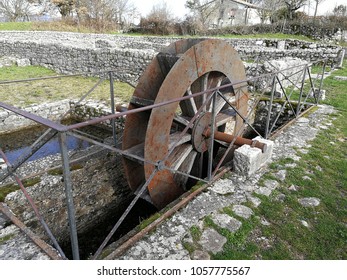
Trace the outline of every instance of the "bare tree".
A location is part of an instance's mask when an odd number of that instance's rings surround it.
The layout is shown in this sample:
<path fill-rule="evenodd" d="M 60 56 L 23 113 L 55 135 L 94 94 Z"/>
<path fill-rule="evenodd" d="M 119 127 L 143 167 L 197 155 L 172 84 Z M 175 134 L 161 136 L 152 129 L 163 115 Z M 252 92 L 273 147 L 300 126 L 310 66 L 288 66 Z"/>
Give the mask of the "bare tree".
<path fill-rule="evenodd" d="M 314 21 L 316 18 L 319 4 L 325 1 L 326 0 L 314 0 L 315 4 Z"/>
<path fill-rule="evenodd" d="M 211 24 L 213 20 L 217 13 L 221 14 L 220 13 L 218 4 L 220 3 L 219 1 L 215 0 L 187 0 L 185 6 L 192 11 L 194 15 L 196 20 L 201 23 L 202 26 L 206 28 Z"/>
<path fill-rule="evenodd" d="M 334 10 L 333 8 L 333 13 L 334 15 L 339 17 L 343 17 L 347 16 L 347 6 L 345 5 L 338 5 L 340 6 L 335 6 Z"/>
<path fill-rule="evenodd" d="M 16 21 L 20 19 L 28 18 L 30 14 L 31 10 L 31 5 L 28 1 L 24 0 L 0 0 L 0 15 L 3 15 L 7 20 L 12 21 Z"/>
<path fill-rule="evenodd" d="M 173 20 L 173 14 L 168 6 L 166 2 L 160 2 L 154 5 L 153 5 L 151 10 L 147 16 L 147 18 L 156 18 L 160 19 L 164 21 L 168 21 Z"/>
<path fill-rule="evenodd" d="M 305 5 L 306 5 L 307 1 L 308 0 L 284 0 L 285 6 L 286 4 L 288 14 L 288 18 L 289 20 L 293 20 L 294 18 L 294 13 L 298 10 Z"/>
<path fill-rule="evenodd" d="M 76 2 L 76 0 L 51 0 L 51 3 L 56 7 L 63 18 L 65 18 L 72 15 L 73 12 L 75 8 Z"/>
<path fill-rule="evenodd" d="M 126 13 L 135 10 L 134 6 L 132 2 L 127 0 L 78 0 L 79 7 L 77 9 L 77 13 L 82 17 L 87 20 L 92 21 L 96 23 L 104 23 L 109 22 L 107 23 L 113 22 L 118 24 L 122 26 L 124 23 Z"/>
<path fill-rule="evenodd" d="M 262 9 L 257 9 L 257 13 L 259 16 L 262 24 L 263 23 L 269 19 L 272 21 L 274 17 L 278 10 L 284 7 L 284 1 L 282 0 L 262 0 L 257 2 L 258 6 Z"/>

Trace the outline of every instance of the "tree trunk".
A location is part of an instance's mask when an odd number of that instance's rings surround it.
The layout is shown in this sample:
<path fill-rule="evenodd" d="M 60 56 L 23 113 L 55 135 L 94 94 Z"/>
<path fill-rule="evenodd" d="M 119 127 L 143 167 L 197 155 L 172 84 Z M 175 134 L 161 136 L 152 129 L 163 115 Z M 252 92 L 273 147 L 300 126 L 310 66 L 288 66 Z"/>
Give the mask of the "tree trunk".
<path fill-rule="evenodd" d="M 314 22 L 315 21 L 317 13 L 319 2 L 320 1 L 315 1 L 316 5 L 315 6 L 314 18 Z"/>

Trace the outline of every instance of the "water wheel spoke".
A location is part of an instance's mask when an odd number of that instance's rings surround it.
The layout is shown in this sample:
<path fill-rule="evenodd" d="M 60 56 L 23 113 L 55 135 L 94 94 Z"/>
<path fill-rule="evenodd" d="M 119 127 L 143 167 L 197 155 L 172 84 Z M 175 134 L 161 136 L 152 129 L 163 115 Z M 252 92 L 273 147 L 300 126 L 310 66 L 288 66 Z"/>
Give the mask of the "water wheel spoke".
<path fill-rule="evenodd" d="M 188 120 L 182 116 L 180 115 L 178 115 L 176 114 L 173 120 L 175 123 L 181 125 L 185 127 L 188 125 L 189 125 L 189 120 Z"/>
<path fill-rule="evenodd" d="M 173 169 L 178 170 L 179 168 L 183 163 L 189 155 L 193 149 L 192 145 L 190 144 L 183 144 L 181 145 L 176 147 L 170 155 L 169 157 L 170 167 Z"/>
<path fill-rule="evenodd" d="M 197 108 L 194 98 L 189 98 L 189 99 L 181 101 L 180 103 L 180 107 L 184 116 L 193 117 L 197 112 L 198 111 Z M 190 86 L 186 91 L 185 96 L 190 96 L 192 95 L 192 91 Z"/>
<path fill-rule="evenodd" d="M 145 144 L 144 142 L 139 144 L 125 150 L 123 150 L 123 155 L 127 158 L 135 161 L 139 161 L 140 163 L 144 162 L 139 159 L 140 158 L 144 158 L 144 148 Z M 170 150 L 174 145 L 179 146 L 190 141 L 191 141 L 191 135 L 188 133 L 181 135 L 181 132 L 176 132 L 170 135 L 168 150 L 169 149 Z"/>
<path fill-rule="evenodd" d="M 198 153 L 196 151 L 192 150 L 186 158 L 178 169 L 179 171 L 184 173 L 186 174 L 190 174 L 192 170 Z M 175 182 L 185 190 L 186 190 L 187 180 L 188 182 L 189 177 L 182 174 L 175 174 L 174 177 Z"/>
<path fill-rule="evenodd" d="M 180 135 L 183 133 L 179 132 L 176 132 L 172 134 L 171 133 L 169 143 L 168 150 L 171 150 L 174 145 L 177 146 L 179 146 L 190 141 L 191 141 L 192 137 L 191 134 L 187 133 L 183 135 Z"/>
<path fill-rule="evenodd" d="M 230 121 L 234 121 L 236 116 L 236 112 L 231 108 L 229 108 L 227 109 L 222 111 L 216 115 L 216 126 L 219 127 L 229 122 Z"/>
<path fill-rule="evenodd" d="M 144 149 L 145 143 L 141 143 L 125 150 L 123 150 L 123 156 L 131 160 L 136 161 L 140 163 L 142 163 L 144 162 L 139 159 L 134 157 L 134 156 L 142 158 L 144 158 Z"/>

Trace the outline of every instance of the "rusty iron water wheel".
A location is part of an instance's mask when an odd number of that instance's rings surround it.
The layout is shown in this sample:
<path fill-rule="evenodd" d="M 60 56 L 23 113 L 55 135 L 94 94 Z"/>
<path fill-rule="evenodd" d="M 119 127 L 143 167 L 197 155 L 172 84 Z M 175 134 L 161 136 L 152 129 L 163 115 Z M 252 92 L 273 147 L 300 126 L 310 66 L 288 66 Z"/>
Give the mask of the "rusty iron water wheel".
<path fill-rule="evenodd" d="M 152 61 L 140 79 L 129 105 L 128 110 L 163 102 L 211 89 L 219 86 L 242 81 L 237 84 L 237 89 L 232 86 L 225 87 L 221 92 L 237 109 L 244 117 L 247 113 L 248 101 L 247 83 L 243 82 L 246 78 L 243 64 L 237 53 L 231 45 L 221 40 L 188 39 L 175 42 L 162 50 Z M 141 156 L 150 162 L 160 162 L 166 158 L 165 165 L 176 170 L 199 177 L 206 176 L 206 159 L 210 143 L 209 139 L 203 136 L 204 129 L 211 123 L 211 102 L 207 103 L 196 115 L 199 109 L 206 99 L 205 93 L 204 95 L 137 113 L 128 115 L 126 119 L 123 140 L 122 149 L 130 154 Z M 148 191 L 153 204 L 159 209 L 161 209 L 180 195 L 195 182 L 186 176 L 176 174 L 166 169 L 160 169 L 148 185 Z M 123 157 L 126 178 L 129 185 L 134 192 L 145 183 L 155 169 L 153 164 L 140 162 L 130 157 Z M 226 103 L 223 98 L 217 96 L 215 109 L 216 117 L 216 129 L 230 133 L 237 131 L 241 128 L 243 121 Z M 179 134 L 195 115 L 193 127 L 181 138 Z M 169 150 L 178 140 L 178 144 L 171 154 L 167 157 Z"/>

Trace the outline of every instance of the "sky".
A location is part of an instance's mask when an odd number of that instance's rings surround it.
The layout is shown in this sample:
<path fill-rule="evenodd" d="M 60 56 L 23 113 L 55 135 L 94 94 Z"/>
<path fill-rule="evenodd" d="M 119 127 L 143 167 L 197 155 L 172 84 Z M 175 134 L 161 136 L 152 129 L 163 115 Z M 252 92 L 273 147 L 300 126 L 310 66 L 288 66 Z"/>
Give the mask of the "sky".
<path fill-rule="evenodd" d="M 142 16 L 146 16 L 151 10 L 153 6 L 157 4 L 162 2 L 166 2 L 168 7 L 172 12 L 175 17 L 182 18 L 189 12 L 185 7 L 186 0 L 131 0 L 138 9 Z M 319 6 L 318 15 L 324 15 L 328 12 L 332 12 L 335 6 L 342 5 L 347 5 L 347 0 L 324 0 Z M 311 0 L 311 8 L 308 13 L 308 7 L 304 8 L 306 13 L 313 16 L 314 10 L 313 0 Z"/>

